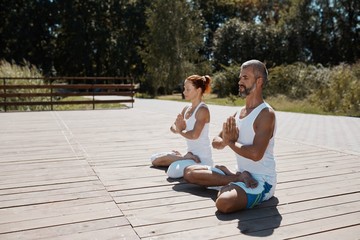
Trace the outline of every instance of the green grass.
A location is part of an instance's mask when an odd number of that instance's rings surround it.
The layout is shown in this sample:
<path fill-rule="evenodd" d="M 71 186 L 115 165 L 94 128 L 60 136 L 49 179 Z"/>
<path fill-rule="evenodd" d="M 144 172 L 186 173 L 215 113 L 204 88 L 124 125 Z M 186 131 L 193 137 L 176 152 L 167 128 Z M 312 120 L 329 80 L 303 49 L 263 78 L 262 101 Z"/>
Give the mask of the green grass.
<path fill-rule="evenodd" d="M 276 111 L 280 111 L 302 113 L 318 114 L 327 115 L 335 115 L 332 113 L 327 113 L 321 110 L 321 108 L 314 105 L 307 100 L 296 100 L 290 99 L 285 96 L 278 96 L 274 97 L 269 97 L 265 99 Z M 226 106 L 242 106 L 245 104 L 245 100 L 241 98 L 236 96 L 232 96 L 224 98 L 219 98 L 214 94 L 205 94 L 204 97 L 204 101 L 209 104 L 219 105 Z M 54 110 L 89 110 L 93 109 L 92 104 L 85 104 L 83 105 L 66 105 L 54 106 Z M 117 109 L 126 108 L 127 106 L 123 104 L 96 104 L 94 109 Z M 170 100 L 174 101 L 189 102 L 186 100 L 182 99 L 181 94 L 175 94 L 171 95 L 158 96 L 157 99 L 164 100 Z M 62 99 L 62 101 L 85 100 L 84 98 L 80 97 L 69 97 Z"/>
<path fill-rule="evenodd" d="M 293 112 L 301 113 L 322 114 L 332 114 L 323 112 L 320 107 L 318 107 L 311 103 L 307 100 L 294 100 L 290 99 L 285 96 L 277 96 L 275 97 L 269 97 L 265 99 L 274 109 L 278 111 Z M 225 98 L 219 98 L 214 94 L 204 95 L 204 101 L 209 104 L 228 106 L 242 106 L 245 104 L 245 100 L 241 98 L 236 96 L 232 96 Z M 181 98 L 181 94 L 172 94 L 174 95 L 159 96 L 158 99 L 165 100 L 170 100 L 188 102 Z"/>
<path fill-rule="evenodd" d="M 320 107 L 316 106 L 308 100 L 294 100 L 284 96 L 279 96 L 275 97 L 270 97 L 265 100 L 276 110 L 279 111 L 302 113 L 318 114 L 325 115 L 334 114 L 324 112 Z"/>

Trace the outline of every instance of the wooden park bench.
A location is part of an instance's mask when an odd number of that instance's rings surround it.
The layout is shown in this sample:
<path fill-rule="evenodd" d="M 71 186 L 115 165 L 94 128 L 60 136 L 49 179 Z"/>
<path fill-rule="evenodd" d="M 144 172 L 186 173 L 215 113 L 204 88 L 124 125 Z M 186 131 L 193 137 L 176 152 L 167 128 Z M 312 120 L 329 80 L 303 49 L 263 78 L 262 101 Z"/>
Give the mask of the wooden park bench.
<path fill-rule="evenodd" d="M 96 104 L 111 103 L 131 103 L 131 107 L 133 107 L 135 93 L 139 85 L 134 84 L 133 78 L 129 77 L 42 77 L 2 77 L 0 80 L 0 110 L 7 111 L 11 110 L 9 106 L 33 106 L 37 105 L 44 106 L 49 106 L 51 107 L 43 110 L 54 110 L 53 105 L 84 104 L 92 104 L 94 110 Z M 85 97 L 81 100 L 75 100 L 61 99 L 72 96 L 76 96 Z M 97 98 L 97 96 L 117 96 L 111 99 L 105 99 Z"/>

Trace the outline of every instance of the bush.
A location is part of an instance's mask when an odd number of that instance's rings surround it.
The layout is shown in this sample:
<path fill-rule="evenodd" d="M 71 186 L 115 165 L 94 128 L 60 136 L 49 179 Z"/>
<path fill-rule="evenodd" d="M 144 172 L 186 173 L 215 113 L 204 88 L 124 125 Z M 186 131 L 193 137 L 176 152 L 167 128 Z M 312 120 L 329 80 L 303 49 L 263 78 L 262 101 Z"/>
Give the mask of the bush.
<path fill-rule="evenodd" d="M 292 99 L 302 100 L 308 97 L 313 94 L 314 90 L 318 89 L 321 84 L 328 73 L 327 69 L 320 65 L 315 66 L 313 65 L 307 65 L 303 63 L 297 63 L 289 65 L 283 65 L 279 66 L 269 69 L 269 79 L 268 86 L 265 88 L 264 93 L 265 96 L 275 96 L 279 94 L 284 95 Z"/>
<path fill-rule="evenodd" d="M 322 86 L 318 89 L 313 99 L 315 99 L 316 103 L 319 104 L 324 111 L 331 112 L 337 114 L 360 117 L 360 80 L 359 76 L 360 62 L 351 66 L 344 64 L 337 66 L 332 68 L 330 73 L 327 79 L 323 82 Z"/>
<path fill-rule="evenodd" d="M 217 96 L 221 98 L 226 97 L 230 95 L 238 95 L 238 83 L 239 79 L 240 67 L 239 65 L 232 65 L 228 67 L 223 68 L 225 69 L 214 74 L 213 78 L 212 87 L 212 92 L 217 94 Z"/>
<path fill-rule="evenodd" d="M 297 63 L 289 65 L 283 65 L 269 68 L 269 80 L 267 85 L 264 90 L 264 98 L 269 97 L 284 96 L 292 100 L 303 100 L 321 108 L 325 112 L 334 114 L 360 117 L 360 62 L 351 66 L 344 64 L 331 68 L 327 68 L 320 65 L 309 65 L 302 63 Z M 222 98 L 231 96 L 238 95 L 238 84 L 240 65 L 234 64 L 214 74 L 212 87 L 217 96 Z"/>
<path fill-rule="evenodd" d="M 30 84 L 39 85 L 44 84 L 43 79 L 33 79 L 29 80 L 21 79 L 23 76 L 24 78 L 33 77 L 43 77 L 40 71 L 36 67 L 25 61 L 22 66 L 14 64 L 15 63 L 10 63 L 4 60 L 0 60 L 0 78 L 11 78 L 15 77 L 20 79 L 16 79 L 12 80 L 6 80 L 6 85 L 17 85 Z M 8 106 L 6 110 L 15 110 L 24 111 L 43 110 L 50 107 L 44 106 Z M 33 101 L 41 101 L 44 97 L 34 97 L 30 98 L 22 97 L 14 97 L 5 99 L 8 102 Z M 19 90 L 15 89 L 8 89 L 6 93 L 37 93 L 47 91 L 42 89 L 23 89 Z M 4 99 L 0 97 L 0 101 L 4 101 Z M 4 92 L 1 89 L 0 92 Z"/>

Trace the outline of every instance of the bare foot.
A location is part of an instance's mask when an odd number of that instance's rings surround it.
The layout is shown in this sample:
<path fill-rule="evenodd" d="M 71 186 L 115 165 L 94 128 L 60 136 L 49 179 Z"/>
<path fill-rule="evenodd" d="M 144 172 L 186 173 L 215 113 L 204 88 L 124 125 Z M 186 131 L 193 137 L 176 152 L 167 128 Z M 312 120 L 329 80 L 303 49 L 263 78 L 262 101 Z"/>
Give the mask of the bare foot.
<path fill-rule="evenodd" d="M 200 163 L 201 162 L 200 158 L 196 155 L 192 154 L 194 153 L 189 152 L 183 156 L 186 158 L 188 158 L 193 160 L 197 163 Z"/>
<path fill-rule="evenodd" d="M 237 176 L 238 174 L 244 183 L 245 183 L 246 187 L 251 188 L 256 188 L 258 186 L 258 182 L 253 178 L 249 172 L 245 171 L 241 173 L 237 173 Z"/>
<path fill-rule="evenodd" d="M 172 153 L 168 155 L 182 156 L 180 152 L 175 150 L 172 150 Z"/>

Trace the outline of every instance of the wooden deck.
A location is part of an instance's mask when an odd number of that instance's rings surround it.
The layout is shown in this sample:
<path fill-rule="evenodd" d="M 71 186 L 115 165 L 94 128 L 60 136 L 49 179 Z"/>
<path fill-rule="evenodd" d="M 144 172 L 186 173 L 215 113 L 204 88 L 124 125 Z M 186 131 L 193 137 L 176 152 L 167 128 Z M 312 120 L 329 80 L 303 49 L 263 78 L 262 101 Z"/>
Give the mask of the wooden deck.
<path fill-rule="evenodd" d="M 149 158 L 152 153 L 165 150 L 185 149 L 185 143 L 178 137 L 167 130 L 174 117 L 149 109 L 136 107 L 136 101 L 134 109 L 83 111 L 7 113 L 0 113 L 0 240 L 23 239 L 71 239 L 69 240 L 87 239 L 244 239 L 258 237 L 269 239 L 360 239 L 360 154 L 337 150 L 280 138 L 276 140 L 278 183 L 275 197 L 253 209 L 226 215 L 218 213 L 214 205 L 216 191 L 208 190 L 176 180 L 167 179 L 164 169 L 151 168 Z M 235 165 L 233 152 L 226 150 L 213 152 L 216 164 Z M 218 132 L 220 123 L 216 122 L 211 125 L 212 137 Z"/>

